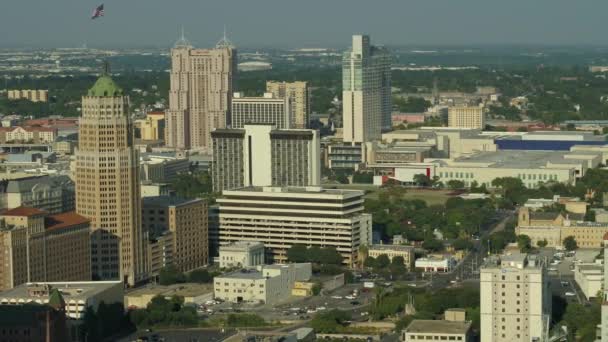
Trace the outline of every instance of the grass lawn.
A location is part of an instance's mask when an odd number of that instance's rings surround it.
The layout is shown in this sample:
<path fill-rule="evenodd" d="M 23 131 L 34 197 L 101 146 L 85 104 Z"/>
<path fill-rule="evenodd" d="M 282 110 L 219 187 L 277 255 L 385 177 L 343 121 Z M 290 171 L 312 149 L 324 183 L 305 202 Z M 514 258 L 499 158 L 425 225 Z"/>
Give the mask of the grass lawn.
<path fill-rule="evenodd" d="M 428 205 L 444 204 L 448 198 L 455 196 L 454 192 L 450 190 L 439 190 L 421 189 L 411 188 L 405 189 L 404 187 L 405 192 L 402 194 L 402 198 L 410 200 L 417 199 L 426 201 Z M 349 189 L 363 190 L 367 192 L 365 198 L 378 199 L 378 193 L 384 190 L 376 186 L 367 184 L 324 184 L 324 186 L 328 188 Z"/>

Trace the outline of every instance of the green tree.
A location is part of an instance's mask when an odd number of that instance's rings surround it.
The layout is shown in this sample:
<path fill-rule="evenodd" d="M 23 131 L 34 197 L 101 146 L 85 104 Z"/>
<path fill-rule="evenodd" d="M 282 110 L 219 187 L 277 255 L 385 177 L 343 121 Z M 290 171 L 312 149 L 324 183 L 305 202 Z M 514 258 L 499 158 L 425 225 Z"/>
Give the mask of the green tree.
<path fill-rule="evenodd" d="M 569 251 L 573 251 L 577 249 L 578 247 L 577 242 L 574 237 L 575 236 L 567 236 L 563 241 L 563 245 L 565 249 Z"/>
<path fill-rule="evenodd" d="M 376 259 L 373 257 L 369 256 L 365 259 L 364 264 L 364 266 L 370 268 L 376 268 L 377 262 L 376 264 Z"/>
<path fill-rule="evenodd" d="M 537 245 L 539 248 L 543 248 L 547 246 L 548 245 L 548 241 L 545 239 L 541 240 L 539 240 L 537 241 Z"/>
<path fill-rule="evenodd" d="M 584 219 L 585 221 L 594 222 L 596 221 L 596 215 L 595 211 L 591 210 L 587 210 L 587 212 L 585 214 Z"/>
<path fill-rule="evenodd" d="M 330 311 L 321 313 L 314 317 L 311 321 L 310 325 L 316 332 L 321 333 L 333 333 L 338 331 L 345 323 L 351 319 L 351 315 L 350 312 L 343 311 L 334 309 Z"/>
<path fill-rule="evenodd" d="M 522 253 L 526 253 L 530 251 L 531 247 L 531 240 L 529 236 L 524 234 L 522 234 L 517 236 L 517 243 L 518 247 Z"/>
<path fill-rule="evenodd" d="M 337 250 L 335 247 L 325 247 L 320 250 L 319 259 L 320 259 L 320 263 L 326 265 L 341 265 L 343 261 L 343 257 L 342 256 Z"/>
<path fill-rule="evenodd" d="M 434 238 L 429 238 L 431 239 L 427 239 L 423 242 L 422 247 L 427 250 L 433 252 L 437 252 L 443 250 L 443 246 L 444 247 L 442 242 Z"/>
<path fill-rule="evenodd" d="M 258 327 L 267 325 L 267 324 L 263 317 L 256 314 L 243 313 L 241 314 L 232 314 L 228 315 L 227 320 L 227 325 L 230 327 Z"/>
<path fill-rule="evenodd" d="M 415 184 L 426 187 L 431 185 L 432 181 L 427 175 L 423 174 L 415 174 L 413 178 Z"/>
<path fill-rule="evenodd" d="M 194 283 L 207 283 L 211 282 L 213 278 L 209 272 L 207 270 L 203 269 L 198 269 L 189 273 L 188 277 L 188 281 Z"/>
<path fill-rule="evenodd" d="M 394 265 L 399 266 L 403 266 L 405 263 L 405 261 L 403 257 L 401 256 L 394 256 L 391 261 L 391 264 Z"/>
<path fill-rule="evenodd" d="M 448 180 L 446 184 L 450 189 L 455 190 L 464 188 L 464 182 L 459 180 Z"/>
<path fill-rule="evenodd" d="M 173 265 L 168 266 L 164 267 L 159 271 L 159 283 L 162 285 L 170 285 L 178 283 L 182 283 L 186 281 L 185 276 L 177 267 Z"/>
<path fill-rule="evenodd" d="M 380 254 L 376 259 L 376 268 L 379 269 L 383 269 L 387 267 L 390 263 L 390 260 L 386 254 Z"/>
<path fill-rule="evenodd" d="M 308 250 L 306 246 L 304 245 L 299 244 L 295 244 L 290 247 L 287 251 L 287 257 L 290 262 L 292 262 L 299 263 L 308 261 Z"/>

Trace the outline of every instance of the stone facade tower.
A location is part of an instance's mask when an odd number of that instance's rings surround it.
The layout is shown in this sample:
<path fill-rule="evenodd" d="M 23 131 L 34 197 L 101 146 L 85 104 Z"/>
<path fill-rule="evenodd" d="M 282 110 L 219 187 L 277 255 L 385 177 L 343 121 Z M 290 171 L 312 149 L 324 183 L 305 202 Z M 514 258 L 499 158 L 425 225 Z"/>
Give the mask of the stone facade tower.
<path fill-rule="evenodd" d="M 177 42 L 171 52 L 171 64 L 169 102 L 169 108 L 166 114 L 165 144 L 176 149 L 191 149 L 211 153 L 211 131 L 217 128 L 226 128 L 230 123 L 231 100 L 233 91 L 233 79 L 236 72 L 236 50 L 226 37 L 219 41 L 214 49 L 196 49 L 186 40 L 182 33 L 182 38 Z"/>
<path fill-rule="evenodd" d="M 129 114 L 129 99 L 110 77 L 106 71 L 82 99 L 82 114 L 79 125 L 79 146 L 76 156 L 75 178 L 76 182 L 76 211 L 91 220 L 91 263 L 93 276 L 106 280 L 121 280 L 131 286 L 146 278 L 145 247 L 146 236 L 141 225 L 141 203 L 139 186 L 138 155 L 133 146 L 133 124 Z"/>

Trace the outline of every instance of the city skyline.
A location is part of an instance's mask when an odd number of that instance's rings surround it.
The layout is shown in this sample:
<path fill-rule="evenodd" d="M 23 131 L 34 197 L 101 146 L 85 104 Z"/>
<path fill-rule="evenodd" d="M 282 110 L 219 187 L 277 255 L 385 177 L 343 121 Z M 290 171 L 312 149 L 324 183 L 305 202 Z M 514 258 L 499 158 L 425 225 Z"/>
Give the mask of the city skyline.
<path fill-rule="evenodd" d="M 573 44 L 606 45 L 608 42 L 602 33 L 605 25 L 601 14 L 608 8 L 606 3 L 580 3 L 544 0 L 531 3 L 520 0 L 488 5 L 479 0 L 454 3 L 434 1 L 422 3 L 407 3 L 391 0 L 381 4 L 356 0 L 350 3 L 349 16 L 342 16 L 343 4 L 338 2 L 331 3 L 311 2 L 292 4 L 288 7 L 274 0 L 262 7 L 255 3 L 243 1 L 208 3 L 185 0 L 177 6 L 158 0 L 106 4 L 105 17 L 90 21 L 89 13 L 97 4 L 92 2 L 76 3 L 60 0 L 49 3 L 38 3 L 33 0 L 8 3 L 8 8 L 0 16 L 0 30 L 13 33 L 3 39 L 1 45 L 25 47 L 58 46 L 79 46 L 84 43 L 100 46 L 170 46 L 184 25 L 188 38 L 197 46 L 209 46 L 221 38 L 223 27 L 227 26 L 229 34 L 237 45 L 256 46 L 296 46 L 311 47 L 344 46 L 350 34 L 365 33 L 375 37 L 378 44 L 395 45 L 421 44 L 456 45 L 481 44 L 546 44 L 550 45 Z M 251 17 L 268 24 L 251 26 Z M 59 22 L 55 20 L 59 15 L 67 19 Z M 314 25 L 310 25 L 310 18 L 315 18 Z M 299 12 L 297 17 L 286 15 Z M 572 14 L 585 13 L 584 17 Z M 173 13 L 168 19 L 166 13 Z"/>

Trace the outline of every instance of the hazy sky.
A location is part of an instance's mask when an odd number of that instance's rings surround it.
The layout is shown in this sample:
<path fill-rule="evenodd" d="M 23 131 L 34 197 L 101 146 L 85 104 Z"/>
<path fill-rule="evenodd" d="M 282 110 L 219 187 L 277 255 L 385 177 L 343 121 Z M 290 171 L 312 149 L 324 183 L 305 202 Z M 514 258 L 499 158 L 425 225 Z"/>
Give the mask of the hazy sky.
<path fill-rule="evenodd" d="M 184 25 L 188 37 L 195 45 L 203 47 L 215 43 L 221 36 L 224 24 L 228 26 L 229 36 L 238 46 L 347 46 L 351 34 L 364 32 L 372 35 L 372 41 L 382 45 L 435 44 L 587 44 L 608 45 L 608 1 L 600 0 L 213 0 L 1 0 L 0 13 L 0 46 L 79 46 L 85 41 L 91 46 L 137 46 L 152 45 L 167 48 L 177 39 L 180 25 Z M 102 2 L 106 5 L 106 17 L 93 21 L 89 20 L 92 10 Z"/>

